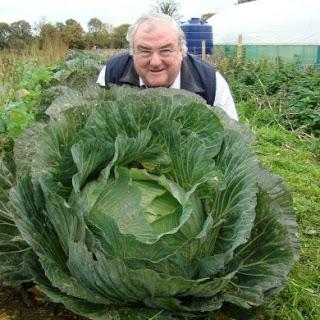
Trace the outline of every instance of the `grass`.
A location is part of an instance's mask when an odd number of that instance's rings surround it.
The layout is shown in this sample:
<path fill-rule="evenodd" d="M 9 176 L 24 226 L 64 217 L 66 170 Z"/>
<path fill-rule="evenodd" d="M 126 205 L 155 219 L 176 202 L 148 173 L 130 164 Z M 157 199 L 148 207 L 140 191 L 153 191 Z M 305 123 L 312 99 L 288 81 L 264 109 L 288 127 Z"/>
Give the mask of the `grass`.
<path fill-rule="evenodd" d="M 319 156 L 320 140 L 312 137 L 302 139 L 297 133 L 287 131 L 279 126 L 262 125 L 254 119 L 243 115 L 256 114 L 250 108 L 248 104 L 239 104 L 240 120 L 250 125 L 256 135 L 256 141 L 254 147 L 262 164 L 274 173 L 282 176 L 287 183 L 293 195 L 293 201 L 298 223 L 298 235 L 301 247 L 300 258 L 295 264 L 290 274 L 287 288 L 281 292 L 277 299 L 267 304 L 261 312 L 259 319 L 279 319 L 283 320 L 300 319 L 320 319 L 320 199 L 320 160 Z"/>

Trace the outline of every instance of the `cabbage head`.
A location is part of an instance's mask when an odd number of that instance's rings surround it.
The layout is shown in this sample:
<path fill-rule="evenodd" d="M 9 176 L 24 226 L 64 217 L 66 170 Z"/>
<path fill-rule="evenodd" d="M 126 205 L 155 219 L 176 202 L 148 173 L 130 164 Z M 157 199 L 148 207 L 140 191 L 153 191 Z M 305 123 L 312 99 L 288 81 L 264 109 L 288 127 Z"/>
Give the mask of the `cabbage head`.
<path fill-rule="evenodd" d="M 25 135 L 26 143 L 17 142 L 15 153 L 16 170 L 14 178 L 2 168 L 2 179 L 7 185 L 2 188 L 1 231 L 1 280 L 10 285 L 31 281 L 53 301 L 61 303 L 74 312 L 92 319 L 167 319 L 208 318 L 226 304 L 247 309 L 258 306 L 284 288 L 290 269 L 297 254 L 296 230 L 291 197 L 282 179 L 269 173 L 258 164 L 257 158 L 250 145 L 247 131 L 216 108 L 210 108 L 196 96 L 171 89 L 150 89 L 142 91 L 114 88 L 109 93 L 84 100 L 83 104 L 60 112 L 47 125 L 34 128 Z"/>

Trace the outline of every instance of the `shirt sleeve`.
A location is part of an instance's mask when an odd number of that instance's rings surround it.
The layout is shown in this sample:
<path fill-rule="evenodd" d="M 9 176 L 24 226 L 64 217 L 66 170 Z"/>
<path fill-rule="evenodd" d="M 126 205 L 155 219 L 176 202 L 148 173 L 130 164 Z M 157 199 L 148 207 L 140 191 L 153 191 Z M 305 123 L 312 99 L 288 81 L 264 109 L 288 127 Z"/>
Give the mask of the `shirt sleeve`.
<path fill-rule="evenodd" d="M 217 71 L 216 74 L 216 91 L 215 100 L 213 105 L 219 107 L 226 112 L 229 117 L 235 120 L 238 120 L 238 117 L 233 98 L 228 84 L 222 75 Z"/>
<path fill-rule="evenodd" d="M 104 66 L 101 70 L 97 79 L 96 83 L 99 84 L 99 85 L 104 87 L 105 85 L 105 76 L 106 66 Z"/>

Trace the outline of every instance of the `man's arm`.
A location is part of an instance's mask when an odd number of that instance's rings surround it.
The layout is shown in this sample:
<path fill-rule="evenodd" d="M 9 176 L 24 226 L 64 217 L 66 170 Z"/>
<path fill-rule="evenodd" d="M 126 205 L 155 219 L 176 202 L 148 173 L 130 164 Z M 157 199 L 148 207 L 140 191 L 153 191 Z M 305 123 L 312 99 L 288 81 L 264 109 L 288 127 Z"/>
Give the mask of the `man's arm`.
<path fill-rule="evenodd" d="M 97 79 L 96 83 L 103 87 L 106 85 L 105 82 L 105 76 L 106 66 L 104 66 L 101 70 Z"/>
<path fill-rule="evenodd" d="M 220 107 L 223 110 L 228 114 L 228 116 L 235 120 L 238 120 L 238 117 L 233 98 L 228 84 L 221 74 L 217 71 L 216 72 L 216 93 L 215 97 L 214 106 Z"/>

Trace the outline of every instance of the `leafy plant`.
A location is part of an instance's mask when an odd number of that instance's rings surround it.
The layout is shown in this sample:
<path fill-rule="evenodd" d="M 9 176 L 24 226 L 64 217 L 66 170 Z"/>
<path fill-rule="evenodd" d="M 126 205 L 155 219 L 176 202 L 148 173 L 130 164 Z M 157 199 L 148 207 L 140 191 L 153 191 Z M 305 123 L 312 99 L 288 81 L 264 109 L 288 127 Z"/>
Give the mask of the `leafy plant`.
<path fill-rule="evenodd" d="M 296 77 L 289 82 L 286 98 L 287 117 L 284 122 L 288 128 L 290 126 L 296 129 L 300 128 L 308 133 L 312 133 L 316 136 L 320 137 L 320 94 L 318 89 L 320 86 L 320 70 L 314 69 L 306 69 L 303 74 L 305 76 Z"/>
<path fill-rule="evenodd" d="M 218 68 L 222 70 L 229 80 L 235 99 L 237 103 L 247 103 L 252 105 L 256 110 L 257 116 L 262 115 L 262 123 L 266 123 L 267 118 L 269 124 L 282 126 L 286 129 L 305 133 L 309 135 L 319 136 L 320 132 L 320 97 L 319 93 L 320 79 L 320 70 L 314 67 L 309 67 L 303 68 L 297 64 L 293 64 L 283 63 L 280 58 L 274 63 L 268 60 L 252 61 L 248 60 L 241 64 L 237 64 L 236 60 L 229 59 L 227 63 L 217 62 Z M 265 117 L 268 113 L 269 117 Z"/>
<path fill-rule="evenodd" d="M 76 52 L 69 55 L 66 60 L 61 67 L 59 71 L 54 74 L 54 78 L 60 83 L 58 84 L 66 85 L 80 89 L 86 88 L 90 82 L 94 84 L 98 74 L 101 69 L 103 64 L 100 58 L 96 55 L 79 53 Z"/>
<path fill-rule="evenodd" d="M 62 303 L 74 312 L 92 319 L 173 319 L 177 317 L 206 317 L 226 303 L 248 309 L 262 304 L 285 286 L 288 273 L 297 254 L 296 230 L 290 195 L 282 179 L 269 173 L 260 167 L 249 143 L 251 136 L 247 130 L 218 111 L 210 109 L 197 96 L 169 89 L 153 89 L 140 91 L 126 88 L 114 88 L 94 99 L 86 99 L 84 104 L 59 113 L 44 129 L 39 125 L 25 133 L 17 141 L 14 154 L 16 167 L 12 180 L 2 182 L 2 225 L 9 224 L 13 231 L 0 233 L 3 256 L 16 257 L 16 261 L 8 260 L 4 268 L 0 268 L 1 276 L 8 284 L 32 280 L 53 301 Z M 11 244 L 18 237 L 25 247 L 21 252 Z M 22 237 L 17 235 L 15 224 Z"/>
<path fill-rule="evenodd" d="M 0 111 L 0 133 L 8 132 L 10 136 L 17 137 L 24 129 L 29 127 L 42 117 L 42 115 L 47 106 L 48 102 L 44 98 L 46 90 L 52 84 L 53 76 L 53 72 L 48 68 L 39 66 L 36 62 L 30 62 L 19 64 L 21 77 L 16 85 L 16 93 L 12 100 L 6 103 Z"/>
<path fill-rule="evenodd" d="M 23 100 L 18 100 L 18 101 L 10 103 L 5 108 L 0 115 L 0 132 L 2 133 L 8 131 L 10 135 L 14 137 L 19 135 L 23 129 L 27 128 L 33 124 L 35 120 L 33 115 L 30 111 L 28 106 Z"/>

